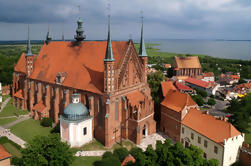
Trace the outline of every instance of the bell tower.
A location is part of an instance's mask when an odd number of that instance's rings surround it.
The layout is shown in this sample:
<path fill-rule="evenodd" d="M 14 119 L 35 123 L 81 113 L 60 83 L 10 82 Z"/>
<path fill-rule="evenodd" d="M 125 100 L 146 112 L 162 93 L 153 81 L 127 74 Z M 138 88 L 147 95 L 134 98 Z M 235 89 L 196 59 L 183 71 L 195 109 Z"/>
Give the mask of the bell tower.
<path fill-rule="evenodd" d="M 146 84 L 147 80 L 147 70 L 148 58 L 145 47 L 144 38 L 143 28 L 145 27 L 143 27 L 144 23 L 144 18 L 143 16 L 141 17 L 142 21 L 141 32 L 140 47 L 139 52 L 139 56 L 144 67 L 144 75 L 143 82 L 145 82 Z"/>
<path fill-rule="evenodd" d="M 32 54 L 31 47 L 29 29 L 29 24 L 28 26 L 28 37 L 27 52 L 25 57 L 26 61 L 26 72 L 27 76 L 30 76 L 33 70 L 34 55 Z"/>
<path fill-rule="evenodd" d="M 104 61 L 104 68 L 105 66 L 104 73 L 104 92 L 108 94 L 112 93 L 113 92 L 115 87 L 114 86 L 114 85 L 115 68 L 115 64 L 113 56 L 112 46 L 110 32 L 110 15 L 108 15 L 108 33 L 107 42 L 106 53 Z"/>

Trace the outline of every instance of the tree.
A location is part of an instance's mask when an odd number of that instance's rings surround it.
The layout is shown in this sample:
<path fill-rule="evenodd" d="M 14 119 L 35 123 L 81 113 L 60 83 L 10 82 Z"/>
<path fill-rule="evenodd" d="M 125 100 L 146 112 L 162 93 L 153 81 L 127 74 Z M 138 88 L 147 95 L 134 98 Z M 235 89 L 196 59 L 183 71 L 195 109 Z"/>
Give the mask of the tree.
<path fill-rule="evenodd" d="M 129 153 L 127 149 L 125 148 L 118 148 L 114 150 L 113 155 L 117 157 L 120 161 L 122 163 L 125 158 L 126 157 L 130 154 Z"/>
<path fill-rule="evenodd" d="M 213 98 L 209 98 L 207 104 L 211 106 L 215 105 L 216 103 L 216 102 Z"/>
<path fill-rule="evenodd" d="M 73 162 L 74 158 L 74 154 L 70 147 L 67 143 L 61 142 L 60 137 L 58 134 L 51 134 L 48 136 L 37 136 L 26 145 L 26 148 L 21 150 L 22 158 L 22 162 L 26 165 L 32 165 L 36 166 L 45 165 L 62 166 L 62 165 L 66 166 L 71 164 Z"/>
<path fill-rule="evenodd" d="M 196 93 L 204 98 L 208 96 L 207 92 L 203 90 L 198 88 L 194 88 L 195 91 L 196 89 Z"/>
<path fill-rule="evenodd" d="M 45 127 L 51 127 L 53 122 L 52 118 L 49 117 L 49 118 L 44 117 L 41 122 L 41 125 Z"/>
<path fill-rule="evenodd" d="M 192 95 L 192 97 L 191 95 L 192 99 L 196 102 L 198 106 L 202 106 L 204 103 L 204 102 L 203 98 L 199 95 Z"/>

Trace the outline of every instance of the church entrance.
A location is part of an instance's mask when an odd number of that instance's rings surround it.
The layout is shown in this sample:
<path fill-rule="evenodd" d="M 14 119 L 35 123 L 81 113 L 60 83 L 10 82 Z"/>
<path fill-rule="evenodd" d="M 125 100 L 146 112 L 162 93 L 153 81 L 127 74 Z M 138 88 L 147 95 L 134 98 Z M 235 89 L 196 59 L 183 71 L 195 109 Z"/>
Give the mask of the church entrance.
<path fill-rule="evenodd" d="M 143 137 L 146 137 L 148 133 L 146 125 L 144 125 L 142 132 Z"/>

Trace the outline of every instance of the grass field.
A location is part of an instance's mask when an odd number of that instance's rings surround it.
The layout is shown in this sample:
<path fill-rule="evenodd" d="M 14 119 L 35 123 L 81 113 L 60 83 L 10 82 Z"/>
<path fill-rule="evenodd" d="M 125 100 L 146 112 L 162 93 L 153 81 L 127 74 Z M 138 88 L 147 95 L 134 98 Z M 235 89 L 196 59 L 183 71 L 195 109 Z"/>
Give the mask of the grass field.
<path fill-rule="evenodd" d="M 4 125 L 12 122 L 16 120 L 18 118 L 14 117 L 11 117 L 13 118 L 8 118 L 0 119 L 0 125 Z"/>
<path fill-rule="evenodd" d="M 32 139 L 36 136 L 39 135 L 46 136 L 50 134 L 51 127 L 44 127 L 40 125 L 40 121 L 32 119 L 28 119 L 15 125 L 10 128 L 11 132 L 12 132 L 16 135 L 21 138 L 25 141 L 28 141 Z"/>
<path fill-rule="evenodd" d="M 248 129 L 249 133 L 245 133 L 245 142 L 249 144 L 251 144 L 251 125 Z"/>
<path fill-rule="evenodd" d="M 3 102 L 9 97 L 11 96 L 9 95 L 3 95 L 2 98 L 2 102 Z"/>
<path fill-rule="evenodd" d="M 26 110 L 16 109 L 18 108 L 14 107 L 12 103 L 12 98 L 7 104 L 5 108 L 0 112 L 0 117 L 12 116 L 23 115 L 30 113 Z"/>
<path fill-rule="evenodd" d="M 101 159 L 101 157 L 92 156 L 88 157 L 90 156 L 87 156 L 83 157 L 76 157 L 76 158 L 71 166 L 93 166 L 93 163 L 96 161 Z"/>

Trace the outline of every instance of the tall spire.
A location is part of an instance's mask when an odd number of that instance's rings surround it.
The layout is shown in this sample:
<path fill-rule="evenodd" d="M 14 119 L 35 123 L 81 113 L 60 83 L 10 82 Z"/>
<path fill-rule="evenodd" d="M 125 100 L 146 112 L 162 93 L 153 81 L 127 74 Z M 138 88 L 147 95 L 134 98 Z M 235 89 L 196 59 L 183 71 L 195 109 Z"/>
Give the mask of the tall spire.
<path fill-rule="evenodd" d="M 84 32 L 82 26 L 83 22 L 79 16 L 78 22 L 77 20 L 78 28 L 76 30 L 76 35 L 73 37 L 78 41 L 83 41 L 86 37 L 87 36 L 83 35 Z M 78 5 L 79 11 L 80 14 L 80 5 Z"/>
<path fill-rule="evenodd" d="M 47 45 L 52 39 L 50 35 L 50 27 L 48 25 L 48 29 L 45 42 L 46 42 Z"/>
<path fill-rule="evenodd" d="M 65 41 L 64 36 L 64 25 L 63 23 L 62 32 L 62 41 Z"/>
<path fill-rule="evenodd" d="M 111 42 L 110 29 L 110 13 L 108 16 L 108 31 L 107 44 L 106 53 L 104 61 L 114 61 L 113 56 L 112 46 Z"/>
<path fill-rule="evenodd" d="M 142 21 L 144 21 L 143 18 L 144 20 L 143 14 L 141 18 L 142 20 L 141 35 L 140 43 L 139 56 L 142 57 L 147 57 L 147 53 L 146 52 L 144 40 L 143 27 L 144 22 Z"/>
<path fill-rule="evenodd" d="M 30 36 L 29 23 L 28 25 L 28 41 L 27 48 L 27 52 L 26 56 L 32 56 L 33 55 L 31 49 Z"/>

